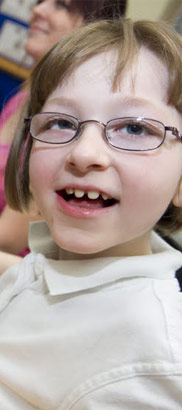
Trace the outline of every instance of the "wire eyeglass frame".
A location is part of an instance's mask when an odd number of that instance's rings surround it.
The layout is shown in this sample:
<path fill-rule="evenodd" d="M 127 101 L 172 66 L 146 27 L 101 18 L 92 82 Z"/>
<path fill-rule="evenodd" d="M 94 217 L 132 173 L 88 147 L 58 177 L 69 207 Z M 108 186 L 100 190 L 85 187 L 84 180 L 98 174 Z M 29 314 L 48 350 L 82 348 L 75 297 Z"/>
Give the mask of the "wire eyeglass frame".
<path fill-rule="evenodd" d="M 73 140 L 78 139 L 82 132 L 83 127 L 87 124 L 93 123 L 97 124 L 104 129 L 104 136 L 108 144 L 120 150 L 139 152 L 151 151 L 156 149 L 160 147 L 164 142 L 166 138 L 166 132 L 171 131 L 172 135 L 182 142 L 182 135 L 176 127 L 170 126 L 165 126 L 162 122 L 150 118 L 142 117 L 120 117 L 112 119 L 105 123 L 93 119 L 81 121 L 75 117 L 68 114 L 61 113 L 55 112 L 44 112 L 33 115 L 35 116 L 25 118 L 24 121 L 32 138 L 43 143 L 54 145 L 65 145 L 72 142 Z M 121 125 L 122 121 L 124 121 L 127 123 L 122 125 L 138 127 L 138 125 L 142 127 L 158 127 L 158 131 L 163 133 L 155 138 L 159 140 L 156 145 L 146 148 L 138 148 L 136 143 L 138 138 L 137 134 L 125 134 L 130 136 L 129 145 L 132 146 L 132 141 L 133 143 L 133 148 L 125 146 L 118 146 L 118 144 L 114 143 L 114 137 L 109 136 L 109 129 L 116 124 Z M 58 119 L 69 122 L 75 127 L 75 132 L 73 136 L 67 140 L 63 141 L 57 141 L 55 142 L 48 139 L 44 139 L 37 136 L 34 132 L 33 127 L 36 123 L 36 119 L 40 119 L 42 118 L 46 120 L 47 116 L 50 116 L 50 120 L 55 121 L 54 117 L 57 116 L 57 121 Z M 147 140 L 152 141 L 152 136 Z M 144 142 L 147 138 L 142 137 Z M 122 135 L 122 141 L 125 141 L 125 140 Z M 139 141 L 139 145 L 143 145 Z M 116 138 L 117 136 L 117 130 L 116 132 Z M 131 136 L 133 135 L 133 141 Z M 126 139 L 126 143 L 127 145 L 127 137 Z M 134 147 L 135 143 L 137 147 Z"/>

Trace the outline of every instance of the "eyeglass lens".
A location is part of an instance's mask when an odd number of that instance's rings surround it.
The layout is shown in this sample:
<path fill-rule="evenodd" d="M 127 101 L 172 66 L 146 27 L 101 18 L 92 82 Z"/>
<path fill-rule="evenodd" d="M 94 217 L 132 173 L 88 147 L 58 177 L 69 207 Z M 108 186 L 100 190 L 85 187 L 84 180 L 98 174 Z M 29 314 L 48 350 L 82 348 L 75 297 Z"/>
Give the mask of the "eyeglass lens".
<path fill-rule="evenodd" d="M 52 113 L 45 113 L 36 115 L 32 118 L 30 131 L 33 137 L 43 142 L 55 144 L 59 144 L 69 142 L 75 135 L 78 129 L 79 124 L 77 120 L 72 117 L 65 115 L 56 114 Z"/>
<path fill-rule="evenodd" d="M 129 118 L 121 118 L 114 120 L 110 121 L 107 126 L 107 137 L 110 144 L 116 147 L 121 149 L 136 150 L 147 150 L 154 149 L 161 145 L 163 141 L 165 134 L 165 128 L 163 124 L 155 120 L 138 118 L 133 117 Z"/>

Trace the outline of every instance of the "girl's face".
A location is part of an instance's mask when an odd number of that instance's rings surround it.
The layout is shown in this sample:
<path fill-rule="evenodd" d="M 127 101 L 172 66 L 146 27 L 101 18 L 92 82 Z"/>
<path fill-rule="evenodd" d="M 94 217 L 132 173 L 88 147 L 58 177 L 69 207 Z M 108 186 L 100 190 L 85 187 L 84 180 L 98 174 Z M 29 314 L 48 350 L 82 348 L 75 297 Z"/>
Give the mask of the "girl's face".
<path fill-rule="evenodd" d="M 177 204 L 180 200 L 179 192 L 182 173 L 182 145 L 168 130 L 165 142 L 159 149 L 141 153 L 118 150 L 109 145 L 105 140 L 102 127 L 95 123 L 88 123 L 84 126 L 80 138 L 65 145 L 51 145 L 39 142 L 34 142 L 30 158 L 30 188 L 41 212 L 48 224 L 53 237 L 57 244 L 67 250 L 81 254 L 92 254 L 103 255 L 106 249 L 108 255 L 128 255 L 147 254 L 151 252 L 149 241 L 149 232 L 160 218 L 172 200 Z M 131 69 L 127 68 L 124 74 L 119 88 L 116 92 L 112 92 L 112 70 L 115 56 L 114 52 L 108 52 L 94 57 L 87 61 L 80 67 L 61 85 L 49 96 L 42 110 L 44 112 L 56 112 L 65 113 L 76 117 L 81 121 L 94 119 L 104 123 L 114 118 L 128 116 L 141 116 L 158 120 L 169 126 L 173 126 L 181 130 L 181 124 L 180 115 L 174 107 L 167 105 L 168 72 L 157 57 L 150 51 L 143 49 L 140 53 L 138 60 Z M 107 196 L 113 200 L 106 203 Z"/>
<path fill-rule="evenodd" d="M 51 48 L 66 34 L 78 27 L 83 23 L 83 17 L 78 14 L 73 14 L 68 10 L 67 6 L 69 6 L 71 0 L 39 0 L 33 8 L 30 23 L 30 27 L 29 36 L 25 47 L 28 54 L 34 58 L 36 62 L 40 60 L 50 48 Z"/>

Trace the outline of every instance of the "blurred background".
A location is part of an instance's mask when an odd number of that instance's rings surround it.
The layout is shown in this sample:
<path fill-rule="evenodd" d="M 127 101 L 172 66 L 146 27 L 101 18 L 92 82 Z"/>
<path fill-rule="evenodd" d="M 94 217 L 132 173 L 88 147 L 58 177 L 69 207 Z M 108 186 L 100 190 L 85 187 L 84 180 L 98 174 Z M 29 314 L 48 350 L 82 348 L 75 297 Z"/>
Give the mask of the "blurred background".
<path fill-rule="evenodd" d="M 22 82 L 28 77 L 33 61 L 25 52 L 24 47 L 28 31 L 28 23 L 31 9 L 36 0 L 0 0 L 0 111 L 9 98 L 17 92 Z M 173 25 L 178 32 L 182 33 L 182 0 L 128 0 L 126 16 L 135 20 L 142 19 L 164 20 Z"/>

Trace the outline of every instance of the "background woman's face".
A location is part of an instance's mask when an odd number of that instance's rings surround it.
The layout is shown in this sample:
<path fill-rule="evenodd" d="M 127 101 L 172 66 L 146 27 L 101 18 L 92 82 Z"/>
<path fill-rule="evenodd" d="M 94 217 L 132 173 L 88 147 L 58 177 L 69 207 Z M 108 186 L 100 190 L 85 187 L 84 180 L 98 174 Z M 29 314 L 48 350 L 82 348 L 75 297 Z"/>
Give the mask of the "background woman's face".
<path fill-rule="evenodd" d="M 71 13 L 67 7 L 70 3 L 70 0 L 39 0 L 33 8 L 31 17 L 30 22 L 30 28 L 28 40 L 25 48 L 29 55 L 30 55 L 34 58 L 36 62 L 40 60 L 48 50 L 54 46 L 64 35 L 72 31 L 76 28 L 82 25 L 83 21 L 83 17 L 80 15 Z"/>

